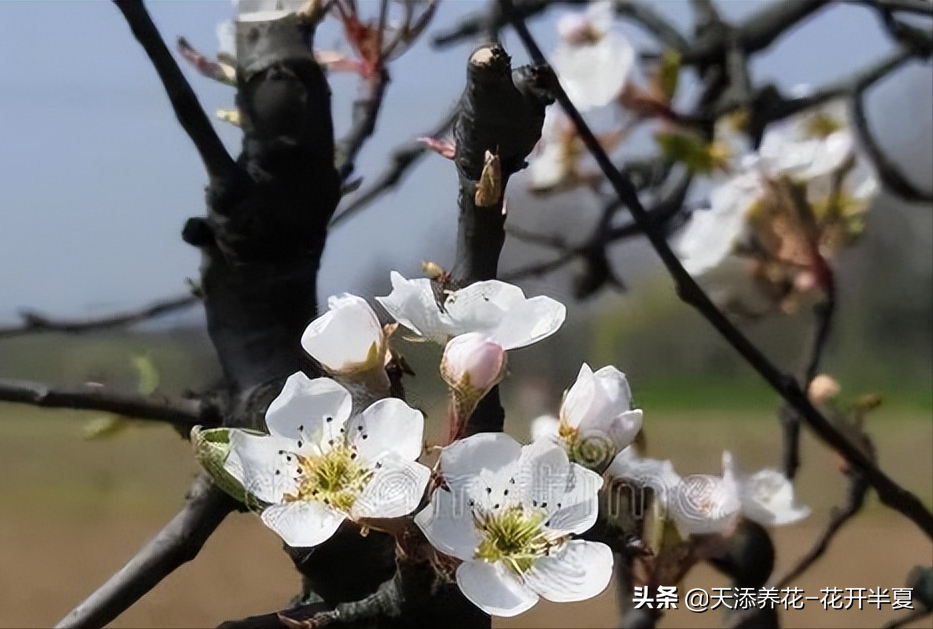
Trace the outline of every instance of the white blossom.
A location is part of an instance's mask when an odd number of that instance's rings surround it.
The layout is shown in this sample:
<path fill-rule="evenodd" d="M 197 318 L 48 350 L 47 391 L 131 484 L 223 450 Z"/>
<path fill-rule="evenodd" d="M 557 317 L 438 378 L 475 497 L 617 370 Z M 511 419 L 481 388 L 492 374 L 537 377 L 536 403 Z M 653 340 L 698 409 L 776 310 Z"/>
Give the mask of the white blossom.
<path fill-rule="evenodd" d="M 795 504 L 792 484 L 778 471 L 766 469 L 749 476 L 738 474 L 732 456 L 727 450 L 722 456 L 723 476 L 696 474 L 681 478 L 674 470 L 670 462 L 638 457 L 630 447 L 619 454 L 606 471 L 606 476 L 611 479 L 621 479 L 652 490 L 664 517 L 673 521 L 681 535 L 731 534 L 740 515 L 766 526 L 775 526 L 793 523 L 809 515 L 809 508 Z"/>
<path fill-rule="evenodd" d="M 635 66 L 635 50 L 624 36 L 612 29 L 612 3 L 608 0 L 590 3 L 583 14 L 567 14 L 560 19 L 557 27 L 562 39 L 551 58 L 551 63 L 569 97 L 580 110 L 585 110 L 605 106 L 617 98 L 621 93 Z"/>
<path fill-rule="evenodd" d="M 571 460 L 592 469 L 598 470 L 606 466 L 620 452 L 631 444 L 642 427 L 643 415 L 641 409 L 633 409 L 631 391 L 625 375 L 613 366 L 603 367 L 594 373 L 587 363 L 583 363 L 575 382 L 565 394 L 561 405 L 559 421 L 549 421 L 539 418 L 533 426 L 533 432 L 539 439 L 544 437 L 554 439 L 565 447 Z"/>
<path fill-rule="evenodd" d="M 308 325 L 301 337 L 302 347 L 332 374 L 350 375 L 371 370 L 384 368 L 386 349 L 386 339 L 383 329 L 375 313 L 366 301 L 358 296 L 344 294 L 339 296 L 332 296 L 328 301 L 329 310 Z"/>
<path fill-rule="evenodd" d="M 506 372 L 507 360 L 505 350 L 498 344 L 489 340 L 480 333 L 465 333 L 453 338 L 446 344 L 440 366 L 440 371 L 444 380 L 452 389 L 470 397 L 483 397 L 490 389 L 501 381 Z"/>
<path fill-rule="evenodd" d="M 792 482 L 782 473 L 773 469 L 763 469 L 751 475 L 746 476 L 739 473 L 733 458 L 729 451 L 723 454 L 723 465 L 737 480 L 742 513 L 747 518 L 765 526 L 777 526 L 791 524 L 809 516 L 811 512 L 810 508 L 796 503 Z"/>
<path fill-rule="evenodd" d="M 298 372 L 289 377 L 281 393 L 269 406 L 265 417 L 270 434 L 261 436 L 237 430 L 230 431 L 230 449 L 223 468 L 257 499 L 269 505 L 261 513 L 262 522 L 278 533 L 289 546 L 310 547 L 326 541 L 346 519 L 395 518 L 411 513 L 419 503 L 431 471 L 415 461 L 421 454 L 424 425 L 422 414 L 395 398 L 379 400 L 357 416 L 351 417 L 351 395 L 340 384 L 326 378 L 310 379 Z"/>
<path fill-rule="evenodd" d="M 499 616 L 514 616 L 532 607 L 541 598 L 557 602 L 581 601 L 597 595 L 608 585 L 612 572 L 612 551 L 604 544 L 572 539 L 592 527 L 598 514 L 597 493 L 603 482 L 600 476 L 568 460 L 565 450 L 552 442 L 537 442 L 524 447 L 503 433 L 481 433 L 453 443 L 441 452 L 440 467 L 445 484 L 433 492 L 431 503 L 414 518 L 433 547 L 462 561 L 455 575 L 462 594 L 488 614 Z"/>
<path fill-rule="evenodd" d="M 375 298 L 398 322 L 422 337 L 440 343 L 446 343 L 450 337 L 470 332 L 480 333 L 507 350 L 524 347 L 550 336 L 561 326 L 566 316 L 566 309 L 564 305 L 546 296 L 539 296 L 528 299 L 520 288 L 497 280 L 477 282 L 459 290 L 450 292 L 444 297 L 442 307 L 438 304 L 431 281 L 425 278 L 408 280 L 393 270 L 391 277 L 393 289 L 389 296 Z"/>

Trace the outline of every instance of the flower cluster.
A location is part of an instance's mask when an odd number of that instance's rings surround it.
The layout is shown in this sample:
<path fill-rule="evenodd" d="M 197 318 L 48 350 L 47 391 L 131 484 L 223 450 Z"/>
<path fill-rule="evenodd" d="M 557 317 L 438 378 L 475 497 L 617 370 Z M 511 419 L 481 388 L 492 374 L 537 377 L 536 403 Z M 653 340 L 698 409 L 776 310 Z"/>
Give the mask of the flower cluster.
<path fill-rule="evenodd" d="M 779 307 L 786 311 L 794 310 L 801 295 L 813 289 L 829 290 L 832 280 L 828 261 L 861 234 L 866 212 L 880 188 L 865 158 L 858 151 L 843 102 L 836 102 L 768 128 L 757 152 L 749 152 L 735 159 L 730 176 L 717 182 L 710 195 L 710 209 L 695 212 L 676 245 L 685 268 L 704 282 L 717 300 L 732 311 L 747 314 L 764 314 Z"/>
<path fill-rule="evenodd" d="M 262 521 L 292 547 L 314 547 L 327 541 L 343 525 L 420 535 L 421 542 L 449 558 L 437 563 L 442 576 L 455 579 L 463 595 L 490 615 L 512 616 L 530 609 L 540 598 L 556 602 L 581 601 L 603 592 L 612 576 L 613 550 L 605 543 L 577 538 L 596 524 L 605 492 L 620 482 L 651 489 L 658 498 L 662 520 L 675 522 L 682 535 L 729 534 L 739 515 L 768 524 L 788 523 L 805 516 L 808 510 L 794 505 L 792 486 L 781 474 L 768 470 L 746 477 L 739 474 L 727 453 L 722 477 L 702 476 L 678 477 L 670 463 L 640 458 L 632 452 L 642 425 L 642 411 L 635 408 L 627 376 L 611 365 L 594 371 L 585 363 L 562 401 L 558 417 L 536 421 L 535 438 L 527 446 L 500 432 L 465 436 L 463 429 L 478 403 L 505 375 L 506 353 L 551 336 L 564 323 L 565 306 L 547 297 L 526 298 L 519 288 L 493 280 L 454 290 L 427 279 L 409 280 L 393 272 L 391 294 L 376 299 L 396 322 L 385 326 L 365 299 L 347 294 L 330 298 L 327 311 L 306 326 L 300 344 L 326 375 L 312 380 L 301 372 L 291 375 L 264 415 L 268 434 L 233 428 L 192 431 L 198 458 L 220 487 L 259 512 Z M 400 324 L 421 338 L 445 344 L 439 370 L 451 393 L 451 433 L 432 470 L 423 463 L 424 416 L 395 397 L 388 373 L 391 333 Z"/>

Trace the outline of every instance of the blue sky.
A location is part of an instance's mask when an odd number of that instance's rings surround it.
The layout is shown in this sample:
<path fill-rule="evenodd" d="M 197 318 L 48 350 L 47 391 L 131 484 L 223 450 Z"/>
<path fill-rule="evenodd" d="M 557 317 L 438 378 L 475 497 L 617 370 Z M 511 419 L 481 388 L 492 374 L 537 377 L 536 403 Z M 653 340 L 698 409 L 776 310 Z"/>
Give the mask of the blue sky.
<path fill-rule="evenodd" d="M 183 292 L 186 278 L 198 278 L 199 254 L 178 237 L 186 217 L 203 214 L 204 171 L 186 136 L 176 122 L 157 77 L 114 6 L 104 0 L 45 1 L 7 0 L 0 2 L 0 288 L 0 322 L 11 321 L 20 306 L 66 315 L 92 315 Z M 323 260 L 320 295 L 359 290 L 375 267 L 414 275 L 422 258 L 450 264 L 456 218 L 456 177 L 451 164 L 432 156 L 393 194 L 331 234 Z M 392 66 L 392 82 L 375 138 L 366 145 L 356 174 L 376 176 L 390 148 L 428 129 L 460 95 L 469 43 L 434 54 L 424 40 Z M 785 86 L 826 81 L 880 56 L 890 47 L 871 12 L 847 5 L 825 13 L 771 50 L 754 67 L 756 78 L 775 80 Z M 894 152 L 910 156 L 916 173 L 929 175 L 931 71 L 917 64 L 882 87 L 873 103 L 879 129 Z M 164 0 L 148 3 L 154 19 L 169 43 L 182 34 L 207 53 L 216 50 L 215 26 L 232 12 L 226 0 Z M 233 103 L 233 90 L 201 77 L 184 68 L 208 113 Z M 347 125 L 348 105 L 355 92 L 354 79 L 341 76 L 333 80 L 337 133 Z M 482 5 L 468 0 L 442 0 L 434 28 Z M 729 0 L 721 3 L 727 17 L 747 15 L 761 2 Z M 689 14 L 685 1 L 661 0 L 661 9 L 683 25 Z M 553 18 L 534 23 L 545 49 L 554 46 Z M 513 212 L 537 203 L 523 194 L 519 177 L 509 200 Z M 239 130 L 218 121 L 220 135 L 234 154 L 239 144 Z M 331 46 L 337 42 L 336 30 L 320 34 L 318 45 Z M 505 43 L 518 62 L 526 58 L 512 37 Z M 622 28 L 642 43 L 640 33 Z"/>

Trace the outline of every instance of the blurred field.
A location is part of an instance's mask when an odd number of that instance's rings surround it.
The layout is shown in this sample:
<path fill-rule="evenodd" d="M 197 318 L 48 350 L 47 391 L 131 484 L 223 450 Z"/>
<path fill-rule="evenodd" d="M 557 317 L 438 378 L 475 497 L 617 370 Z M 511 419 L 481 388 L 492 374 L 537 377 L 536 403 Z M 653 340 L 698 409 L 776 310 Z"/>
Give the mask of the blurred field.
<path fill-rule="evenodd" d="M 125 562 L 175 512 L 196 468 L 186 443 L 167 428 L 140 426 L 110 440 L 83 442 L 82 426 L 92 414 L 49 412 L 18 406 L 0 405 L 0 460 L 3 468 L 0 500 L 0 627 L 50 626 Z M 221 621 L 276 609 L 298 590 L 297 578 L 276 537 L 251 516 L 237 515 L 225 522 L 196 560 L 175 573 L 118 620 L 113 626 L 210 627 Z M 795 585 L 815 595 L 821 587 L 901 587 L 910 566 L 933 561 L 929 542 L 908 522 L 881 508 L 873 497 L 863 515 L 839 536 L 826 558 Z M 730 448 L 746 470 L 776 463 L 779 452 L 777 424 L 768 413 L 666 411 L 650 414 L 646 424 L 652 454 L 675 459 L 680 472 L 717 472 L 722 448 Z M 891 474 L 921 496 L 928 505 L 933 501 L 933 423 L 926 409 L 900 409 L 895 413 L 879 411 L 871 428 L 878 445 L 881 462 Z M 820 446 L 808 439 L 804 444 L 805 468 L 798 493 L 815 511 L 805 524 L 777 531 L 780 568 L 806 549 L 834 503 L 842 494 L 844 482 Z M 612 627 L 615 615 L 611 588 L 595 602 L 559 606 L 542 604 L 520 617 L 496 625 L 503 627 Z M 892 616 L 890 610 L 838 611 L 821 612 L 813 601 L 803 611 L 783 613 L 786 627 L 876 627 Z M 696 615 L 681 609 L 665 618 L 662 626 L 720 627 L 719 611 Z M 724 579 L 703 567 L 691 574 L 687 587 L 726 586 Z"/>

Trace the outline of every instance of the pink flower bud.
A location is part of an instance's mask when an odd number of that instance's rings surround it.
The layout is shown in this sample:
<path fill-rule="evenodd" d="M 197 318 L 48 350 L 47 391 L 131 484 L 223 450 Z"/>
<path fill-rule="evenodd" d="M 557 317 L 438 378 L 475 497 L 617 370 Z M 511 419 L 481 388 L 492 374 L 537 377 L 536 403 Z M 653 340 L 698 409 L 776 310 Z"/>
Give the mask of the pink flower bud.
<path fill-rule="evenodd" d="M 478 394 L 480 398 L 503 379 L 506 368 L 506 353 L 502 346 L 490 340 L 482 333 L 466 333 L 455 337 L 446 344 L 440 367 L 441 375 L 451 388 L 470 397 Z"/>

